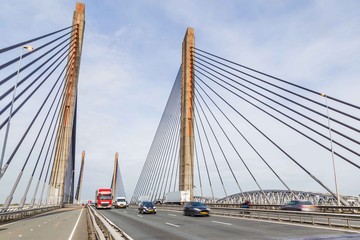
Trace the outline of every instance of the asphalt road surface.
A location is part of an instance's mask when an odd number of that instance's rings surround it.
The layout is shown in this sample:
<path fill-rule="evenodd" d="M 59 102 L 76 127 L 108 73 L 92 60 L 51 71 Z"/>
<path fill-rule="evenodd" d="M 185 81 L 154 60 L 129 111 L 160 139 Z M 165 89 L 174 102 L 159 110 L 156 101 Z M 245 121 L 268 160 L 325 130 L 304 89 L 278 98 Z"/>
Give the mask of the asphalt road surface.
<path fill-rule="evenodd" d="M 64 208 L 21 220 L 14 222 L 0 225 L 0 240 L 14 240 L 18 239 L 35 240 L 84 240 L 88 238 L 87 234 L 86 215 L 86 209 L 77 207 L 78 208 Z"/>
<path fill-rule="evenodd" d="M 158 210 L 157 214 L 139 214 L 137 209 L 131 208 L 126 209 L 122 209 L 100 210 L 100 212 L 134 239 L 144 239 L 148 240 L 153 239 L 189 239 L 193 240 L 200 239 L 220 239 L 222 240 L 229 239 L 291 239 L 295 240 L 302 239 L 360 239 L 360 233 L 349 232 L 329 229 L 319 227 L 296 225 L 285 223 L 277 223 L 247 219 L 243 219 L 211 215 L 210 217 L 195 217 L 183 216 L 182 212 Z"/>

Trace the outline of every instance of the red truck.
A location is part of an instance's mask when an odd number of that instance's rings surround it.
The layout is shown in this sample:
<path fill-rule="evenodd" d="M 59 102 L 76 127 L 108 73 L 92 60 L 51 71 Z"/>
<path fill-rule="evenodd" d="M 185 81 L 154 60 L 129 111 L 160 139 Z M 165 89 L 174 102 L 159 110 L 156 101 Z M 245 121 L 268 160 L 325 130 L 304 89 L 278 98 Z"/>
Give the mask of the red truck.
<path fill-rule="evenodd" d="M 112 189 L 106 188 L 100 188 L 96 190 L 95 195 L 95 206 L 97 209 L 100 208 L 111 208 L 112 206 Z"/>

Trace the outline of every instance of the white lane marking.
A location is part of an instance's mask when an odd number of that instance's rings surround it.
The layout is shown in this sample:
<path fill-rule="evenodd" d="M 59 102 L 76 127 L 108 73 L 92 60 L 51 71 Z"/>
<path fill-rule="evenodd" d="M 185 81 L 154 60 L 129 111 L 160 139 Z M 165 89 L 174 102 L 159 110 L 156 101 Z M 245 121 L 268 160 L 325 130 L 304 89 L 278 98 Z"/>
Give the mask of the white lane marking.
<path fill-rule="evenodd" d="M 176 216 L 178 215 L 172 214 L 167 214 L 170 216 Z"/>
<path fill-rule="evenodd" d="M 19 239 L 20 238 L 24 235 L 18 235 Z"/>
<path fill-rule="evenodd" d="M 77 226 L 79 222 L 81 216 L 84 209 L 85 208 L 82 208 L 76 223 L 68 239 L 69 240 L 71 240 L 75 232 Z"/>
<path fill-rule="evenodd" d="M 137 216 L 142 218 L 144 216 L 138 215 Z"/>
<path fill-rule="evenodd" d="M 38 227 L 41 227 L 41 225 L 38 225 Z"/>
<path fill-rule="evenodd" d="M 166 222 L 165 224 L 176 227 L 180 227 L 180 226 L 170 223 Z"/>
<path fill-rule="evenodd" d="M 35 229 L 30 229 L 30 231 L 33 231 Z"/>
<path fill-rule="evenodd" d="M 222 222 L 216 221 L 211 221 L 211 222 L 225 225 L 233 225 L 230 223 Z"/>

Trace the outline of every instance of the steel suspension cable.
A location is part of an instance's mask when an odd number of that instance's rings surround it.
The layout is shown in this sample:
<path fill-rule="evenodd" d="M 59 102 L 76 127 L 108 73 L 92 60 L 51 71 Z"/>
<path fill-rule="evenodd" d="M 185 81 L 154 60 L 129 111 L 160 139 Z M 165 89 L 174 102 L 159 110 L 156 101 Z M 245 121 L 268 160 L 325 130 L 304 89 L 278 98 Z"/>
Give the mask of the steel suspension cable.
<path fill-rule="evenodd" d="M 198 125 L 197 119 L 195 116 L 195 125 L 197 132 L 200 145 L 202 153 L 203 159 L 205 166 L 207 174 L 208 179 L 211 192 L 213 201 L 215 199 L 213 189 L 211 180 L 208 167 L 203 146 L 200 133 Z"/>
<path fill-rule="evenodd" d="M 170 192 L 171 184 L 172 178 L 173 180 L 173 175 L 174 167 L 176 162 L 175 159 L 176 159 L 175 157 L 178 150 L 179 143 L 180 137 L 180 116 L 178 116 L 178 123 L 176 128 L 175 143 L 173 146 L 173 149 L 171 153 L 170 160 L 169 170 L 167 171 L 166 184 L 164 188 L 164 192 L 163 195 L 165 196 L 168 183 L 169 183 L 169 187 L 167 192 Z M 171 171 L 171 175 L 170 173 Z"/>
<path fill-rule="evenodd" d="M 55 123 L 54 128 L 56 127 L 56 122 L 58 122 L 58 119 L 60 115 L 58 111 L 62 98 L 63 95 L 65 91 L 65 81 L 67 75 L 68 75 L 70 68 L 67 66 L 71 66 L 74 61 L 74 58 L 71 59 L 65 67 L 67 70 L 64 77 L 62 81 L 63 86 L 62 89 L 60 96 L 58 99 L 57 104 L 55 109 L 51 120 L 44 140 L 39 154 L 38 155 L 37 161 L 32 173 L 32 177 L 34 176 L 37 166 L 43 151 L 46 143 L 48 139 L 49 134 L 55 118 L 57 115 L 57 119 Z M 39 175 L 38 181 L 34 191 L 33 197 L 31 201 L 31 206 L 33 206 L 35 201 L 35 199 L 43 172 L 46 162 L 47 158 L 47 154 L 46 153 L 42 166 L 41 171 Z M 54 104 L 57 97 L 56 95 L 50 107 L 48 114 L 49 116 L 50 111 L 52 108 Z M 61 85 L 60 85 L 59 89 L 57 93 L 57 96 L 61 88 Z M 48 147 L 49 148 L 51 143 L 51 139 L 50 139 Z M 26 197 L 27 193 L 23 196 Z M 61 72 L 60 77 L 62 74 Z"/>
<path fill-rule="evenodd" d="M 195 87 L 195 89 L 198 94 L 207 108 L 208 110 L 211 114 L 214 120 L 215 120 L 219 127 L 222 131 L 224 135 L 227 139 L 238 156 L 251 176 L 258 187 L 259 189 L 262 193 L 269 204 L 271 204 L 268 198 L 260 185 L 255 177 L 252 172 L 247 165 L 244 160 L 239 153 L 227 134 L 211 110 L 208 105 L 203 98 L 200 93 L 196 88 L 196 84 Z M 236 182 L 240 191 L 241 195 L 244 197 L 243 191 L 242 190 L 232 170 L 226 158 L 227 163 Z M 200 101 L 196 98 L 198 102 Z M 200 102 L 199 105 L 201 106 Z"/>
<path fill-rule="evenodd" d="M 151 193 L 151 199 L 153 199 L 155 189 L 157 184 L 159 180 L 158 180 L 160 176 L 159 171 L 161 171 L 160 166 L 163 161 L 162 154 L 163 156 L 164 143 L 167 136 L 166 137 L 166 133 L 168 126 L 167 117 L 168 113 L 167 108 L 168 110 L 172 100 L 171 96 L 169 99 L 163 115 L 164 117 L 159 125 L 159 128 L 161 128 L 161 136 L 159 136 L 158 140 L 157 149 L 154 157 L 155 161 L 154 165 L 155 173 L 152 173 L 151 176 L 149 183 L 148 181 L 149 187 L 149 191 L 147 192 Z"/>
<path fill-rule="evenodd" d="M 148 172 L 143 172 L 138 181 L 140 183 L 139 187 L 139 191 L 137 191 L 138 187 L 139 186 L 136 187 L 135 192 L 141 194 L 147 194 L 149 189 L 148 190 L 149 185 L 151 182 L 152 176 L 150 176 L 154 174 L 150 174 L 148 168 L 149 170 L 150 166 L 154 164 L 153 161 L 153 154 L 158 154 L 158 150 L 159 148 L 157 145 L 159 134 L 162 134 L 162 130 L 161 126 L 165 120 L 166 112 L 169 103 L 169 99 L 167 105 L 167 106 L 166 106 L 161 119 L 156 133 L 153 142 L 152 146 L 147 157 L 146 162 L 143 168 L 143 170 L 147 171 Z M 176 82 L 175 80 L 171 95 L 173 95 L 175 87 Z M 178 72 L 178 77 L 179 75 L 180 69 Z M 145 173 L 146 176 L 142 175 Z M 147 169 L 144 168 L 146 167 Z"/>
<path fill-rule="evenodd" d="M 49 42 L 43 45 L 36 48 L 29 52 L 22 55 L 22 57 L 20 57 L 20 56 L 13 59 L 1 65 L 0 66 L 0 70 L 1 70 L 11 65 L 20 60 L 20 58 L 24 59 L 25 58 L 30 55 L 35 53 L 48 46 L 64 37 L 70 34 L 74 31 L 76 31 L 75 29 L 71 31 Z"/>
<path fill-rule="evenodd" d="M 318 145 L 331 152 L 333 150 L 329 148 L 322 144 L 318 141 L 305 134 L 299 130 L 280 119 L 263 109 L 244 98 L 239 95 L 233 91 L 224 86 L 210 78 L 205 75 L 203 75 L 220 86 L 229 91 L 238 97 L 252 105 L 261 111 L 265 113 L 283 124 L 302 135 L 303 136 L 312 141 Z M 335 155 L 339 156 L 341 158 L 347 162 L 360 169 L 360 166 L 355 163 L 349 159 L 342 155 L 334 151 L 333 151 Z M 350 149 L 347 149 L 350 151 L 355 154 L 357 154 L 356 152 Z M 198 72 L 202 74 L 199 70 Z M 333 140 L 333 142 L 337 142 L 335 141 Z M 294 119 L 293 119 L 294 121 L 296 120 Z"/>
<path fill-rule="evenodd" d="M 221 109 L 209 95 L 201 86 L 196 80 L 195 82 L 196 84 L 208 98 L 216 107 L 228 121 L 236 130 L 240 135 L 252 149 L 259 157 L 264 163 L 273 173 L 278 179 L 292 194 L 295 198 L 296 198 L 295 194 L 293 192 L 281 178 L 276 172 L 268 163 L 264 158 L 259 152 L 250 142 L 240 131 L 235 125 Z M 195 76 L 198 80 L 200 78 L 195 74 Z"/>
<path fill-rule="evenodd" d="M 204 123 L 203 125 L 202 119 L 199 113 L 197 106 L 195 104 L 195 109 L 198 117 L 200 121 L 200 124 L 202 128 L 205 138 L 211 154 L 212 158 L 218 174 L 220 181 L 224 191 L 226 199 L 228 196 L 228 195 L 226 191 L 222 177 L 220 172 L 216 161 L 215 158 L 211 145 L 208 138 L 207 134 L 205 130 Z M 200 135 L 199 136 L 200 138 Z"/>
<path fill-rule="evenodd" d="M 166 157 L 169 147 L 171 136 L 171 128 L 174 129 L 174 126 L 168 126 L 171 125 L 171 120 L 168 120 L 167 118 L 167 122 L 165 126 L 164 125 L 165 131 L 165 135 L 161 144 L 160 155 L 159 159 L 161 159 L 160 163 L 159 161 L 159 166 L 158 168 L 160 173 L 156 174 L 158 177 L 156 180 L 154 185 L 153 186 L 154 192 L 152 196 L 152 199 L 154 199 L 153 196 L 155 196 L 156 197 L 159 187 L 161 179 L 162 179 L 163 173 L 165 170 L 165 168 L 163 168 L 164 162 L 166 161 Z M 172 104 L 173 106 L 174 98 L 173 100 L 174 97 L 172 95 L 171 104 L 171 109 L 173 109 Z"/>
<path fill-rule="evenodd" d="M 176 169 L 178 171 L 175 171 L 174 186 L 173 190 L 175 193 L 176 189 L 176 186 L 180 186 L 177 184 L 179 184 L 178 179 L 179 181 L 178 176 L 179 172 L 180 158 L 180 154 L 178 151 L 177 155 L 176 160 L 177 158 Z"/>
<path fill-rule="evenodd" d="M 44 148 L 49 133 L 51 129 L 51 126 L 55 117 L 57 108 L 56 109 L 53 114 L 53 116 L 46 135 L 39 153 L 31 175 L 29 179 L 28 183 L 21 201 L 20 207 L 22 207 L 24 203 L 30 187 L 32 183 L 33 178 L 39 162 L 40 161 L 40 157 Z M 32 153 L 45 125 L 49 116 L 53 106 L 60 92 L 61 88 L 65 81 L 64 77 L 62 81 L 63 82 L 61 82 L 47 113 L 44 119 L 40 129 L 37 135 L 25 162 L 25 163 L 21 171 L 24 171 L 27 163 Z M 70 64 L 66 64 L 55 83 L 54 87 L 57 85 L 59 80 L 68 66 Z M 60 103 L 61 98 L 60 96 L 58 103 Z"/>
<path fill-rule="evenodd" d="M 315 94 L 318 95 L 323 96 L 323 93 L 318 92 L 301 86 L 287 81 L 273 76 L 254 69 L 234 62 L 218 56 L 205 51 L 197 48 L 193 48 L 196 50 L 207 54 L 222 60 L 233 64 L 238 66 L 252 71 L 268 77 L 272 78 L 276 80 L 290 85 L 301 89 Z M 326 95 L 328 98 L 335 101 L 346 105 L 357 109 L 360 109 L 360 106 L 355 105 L 339 99 Z M 325 105 L 318 103 L 317 104 L 324 106 L 322 107 L 326 107 Z M 201 54 L 195 52 L 196 54 L 194 55 L 199 55 Z M 236 71 L 240 72 L 239 70 L 233 69 Z M 337 111 L 334 109 L 330 109 L 335 111 Z M 309 101 L 313 101 L 311 100 L 309 99 Z"/>
<path fill-rule="evenodd" d="M 33 194 L 33 197 L 31 201 L 31 206 L 33 206 L 35 202 L 36 197 L 38 188 L 41 181 L 42 175 L 48 158 L 48 154 L 51 147 L 51 143 L 53 142 L 53 138 L 55 131 L 55 130 L 59 123 L 60 117 L 60 111 L 57 110 L 60 103 L 62 99 L 63 98 L 59 98 L 59 101 L 55 111 L 57 118 L 56 118 L 52 133 L 46 153 L 40 174 L 39 175 L 38 182 L 35 190 Z M 44 181 L 43 187 L 41 192 L 39 205 L 41 203 L 47 176 L 47 172 L 46 174 L 46 178 L 45 176 Z M 48 168 L 48 170 L 51 162 L 51 159 L 49 159 Z M 66 92 L 65 91 L 65 88 L 64 86 L 62 93 Z M 53 119 L 52 120 L 50 126 L 52 125 Z"/>
<path fill-rule="evenodd" d="M 292 161 L 297 165 L 312 178 L 320 185 L 326 190 L 336 199 L 338 199 L 336 195 L 325 185 L 317 178 L 292 157 L 277 144 L 271 139 L 262 131 L 257 127 L 236 109 L 215 91 L 211 88 L 204 82 L 200 79 L 199 80 L 205 85 L 215 94 L 224 102 L 231 108 L 240 116 L 262 135 L 277 148 Z M 342 199 L 340 199 L 343 204 L 346 205 L 345 201 Z"/>
<path fill-rule="evenodd" d="M 208 64 L 221 70 L 246 82 L 252 85 L 254 85 L 264 90 L 273 94 L 290 102 L 308 110 L 322 117 L 327 119 L 328 117 L 326 114 L 323 114 L 306 106 L 299 103 L 283 96 L 267 89 L 260 86 L 230 72 L 223 69 L 200 58 L 195 58 L 197 59 L 207 63 Z M 338 120 L 331 117 L 329 117 L 331 120 L 341 125 L 359 133 L 360 133 L 360 130 L 342 122 Z M 360 121 L 360 119 L 357 118 L 353 116 L 354 119 Z M 286 89 L 282 88 L 282 90 L 286 91 Z"/>
<path fill-rule="evenodd" d="M 70 40 L 74 36 L 70 36 L 70 37 L 66 39 L 60 43 L 56 46 L 49 50 L 43 54 L 26 65 L 22 67 L 17 71 L 14 72 L 0 81 L 0 86 L 7 82 L 8 81 L 13 77 L 17 75 L 18 71 L 20 74 L 21 72 L 29 67 L 40 60 L 44 57 L 49 54 L 53 51 L 59 47 L 63 44 Z M 20 85 L 22 84 L 17 84 Z M 1 100 L 3 97 L 0 99 Z"/>
<path fill-rule="evenodd" d="M 25 132 L 21 138 L 19 142 L 15 148 L 11 155 L 2 169 L 1 174 L 1 176 L 5 173 L 8 167 L 14 156 L 30 130 L 41 111 L 46 102 L 49 97 L 49 94 L 45 99 L 41 106 L 36 114 Z M 43 81 L 43 82 L 47 80 L 50 76 L 60 65 L 65 59 L 65 57 L 49 74 Z M 21 109 L 21 104 L 14 112 L 15 113 L 20 107 Z M 29 95 L 26 101 L 32 96 L 32 95 L 33 94 Z M 52 87 L 52 90 L 49 92 L 51 93 L 53 89 Z M 22 104 L 23 105 L 25 102 L 22 103 Z M 40 86 L 39 84 L 38 88 Z M 1 126 L 0 128 L 1 130 Z"/>
<path fill-rule="evenodd" d="M 199 164 L 199 159 L 197 149 L 196 141 L 194 141 L 194 149 L 196 161 L 198 173 L 199 181 L 201 196 L 202 200 L 204 200 L 203 188 L 202 183 Z"/>
<path fill-rule="evenodd" d="M 159 191 L 159 197 L 158 195 L 157 199 L 160 199 L 163 188 L 164 186 L 164 191 L 166 189 L 167 181 L 164 180 L 169 176 L 169 169 L 170 163 L 169 158 L 171 154 L 172 156 L 172 152 L 174 149 L 174 145 L 176 141 L 175 137 L 176 135 L 176 131 L 178 128 L 180 116 L 180 111 L 176 111 L 178 112 L 177 115 L 179 116 L 172 117 L 173 119 L 172 129 L 171 130 L 172 132 L 170 133 L 168 141 L 169 141 L 169 145 L 166 151 L 165 157 L 166 165 L 163 172 L 165 176 L 161 177 L 162 179 L 161 187 Z M 179 106 L 178 108 L 179 110 L 180 104 L 175 104 L 180 102 L 174 102 L 175 106 Z M 164 193 L 162 197 L 166 194 Z"/>
<path fill-rule="evenodd" d="M 60 57 L 59 57 L 49 66 L 34 80 L 19 94 L 15 97 L 14 102 L 16 102 L 18 98 L 19 98 L 44 74 L 57 62 L 59 58 L 60 58 L 69 50 L 67 49 L 68 45 L 66 45 L 54 54 L 39 66 L 25 77 L 14 85 L 14 87 L 12 87 L 5 92 L 5 93 L 0 96 L 0 100 L 2 99 L 12 92 L 18 87 L 21 85 L 34 74 L 40 69 L 48 63 L 59 54 L 60 54 Z M 11 105 L 11 101 L 1 110 L 0 115 Z M 70 42 L 69 46 L 71 48 L 75 46 L 75 43 Z M 65 51 L 61 54 L 61 51 Z"/>
<path fill-rule="evenodd" d="M 37 91 L 46 81 L 59 66 L 68 56 L 67 54 L 50 73 L 45 78 L 39 85 L 37 85 L 35 89 L 26 97 L 24 101 L 20 103 L 20 104 L 15 110 L 11 112 L 10 116 L 5 121 L 4 120 L 0 126 L 0 129 L 2 129 L 9 120 L 16 115 L 16 114 L 24 105 L 30 98 L 33 94 L 37 92 Z M 66 52 L 66 51 L 58 57 L 46 70 L 42 73 L 29 85 L 20 93 L 15 97 L 14 102 L 18 99 L 34 84 L 59 60 Z M 11 106 L 11 103 L 9 103 L 9 104 L 5 106 L 4 111 L 9 107 Z"/>
<path fill-rule="evenodd" d="M 148 195 L 150 191 L 151 192 L 154 185 L 154 180 L 156 176 L 156 174 L 154 174 L 154 168 L 156 172 L 156 170 L 158 170 L 159 159 L 159 155 L 161 151 L 162 144 L 160 143 L 163 141 L 164 133 L 164 128 L 161 126 L 164 126 L 166 118 L 167 113 L 166 110 L 165 110 L 160 121 L 158 128 L 158 130 L 155 136 L 153 141 L 155 142 L 154 149 L 152 149 L 152 153 L 150 154 L 148 159 L 151 163 L 151 165 L 147 168 L 149 169 L 146 177 L 145 184 L 145 195 Z M 167 107 L 170 101 L 169 99 L 167 105 Z"/>
<path fill-rule="evenodd" d="M 204 116 L 207 123 L 216 142 L 230 171 L 235 181 L 238 188 L 241 193 L 243 192 L 237 179 L 230 164 L 226 155 L 224 152 L 223 148 L 222 148 L 216 135 L 211 125 L 199 100 L 198 99 L 198 98 L 195 94 L 195 100 L 197 104 L 198 102 L 197 106 L 199 106 L 203 116 Z M 219 124 L 216 118 L 213 116 L 221 129 L 223 130 L 221 126 Z M 225 132 L 222 133 L 224 133 L 226 137 L 228 137 Z M 212 115 L 212 112 L 211 113 Z"/>
<path fill-rule="evenodd" d="M 176 88 L 175 95 L 176 93 L 178 94 L 173 96 L 173 103 L 171 107 L 173 113 L 168 115 L 172 118 L 172 128 L 171 132 L 169 136 L 170 140 L 169 145 L 171 145 L 167 148 L 167 152 L 165 158 L 166 162 L 166 166 L 164 170 L 165 173 L 160 190 L 160 194 L 161 194 L 163 186 L 165 183 L 164 191 L 165 191 L 167 183 L 167 179 L 165 182 L 165 178 L 168 179 L 169 174 L 170 170 L 169 169 L 170 163 L 169 159 L 170 155 L 173 155 L 173 151 L 176 143 L 176 141 L 175 137 L 180 124 L 180 83 L 179 78 L 177 78 L 175 83 L 174 88 Z M 165 194 L 164 192 L 163 197 Z"/>
<path fill-rule="evenodd" d="M 78 25 L 77 23 L 76 25 L 74 25 L 61 29 L 57 31 L 55 31 L 51 33 L 43 35 L 39 37 L 28 40 L 22 42 L 5 48 L 1 49 L 0 50 L 0 54 L 6 52 L 15 48 L 20 47 L 24 45 L 44 38 L 55 34 L 63 31 Z"/>
<path fill-rule="evenodd" d="M 43 102 L 41 106 L 33 119 L 31 123 L 27 129 L 21 140 L 19 145 L 17 145 L 17 147 L 21 144 L 23 140 L 26 136 L 28 132 L 31 128 L 36 119 L 47 101 L 48 100 L 59 81 L 63 72 L 62 72 L 60 76 L 58 78 Z M 9 205 L 10 205 L 15 191 L 23 174 L 25 168 L 28 162 L 29 158 L 29 156 L 25 161 L 21 170 L 16 180 L 8 197 L 4 206 L 5 209 L 7 209 Z M 11 161 L 11 159 L 9 163 L 9 160 L 5 165 L 3 169 L 1 175 L 5 174 L 6 170 L 9 165 Z M 60 86 L 57 92 L 59 92 L 61 85 Z M 24 192 L 27 194 L 28 189 Z M 29 181 L 28 187 L 29 186 L 30 182 Z"/>
<path fill-rule="evenodd" d="M 335 140 L 331 139 L 327 136 L 314 129 L 307 125 L 286 114 L 264 102 L 255 97 L 254 96 L 243 91 L 231 84 L 218 77 L 198 66 L 196 68 L 200 69 L 213 77 L 214 77 L 228 85 L 244 94 L 253 99 L 259 102 L 282 115 L 304 127 L 329 141 L 331 140 L 334 143 L 352 153 L 360 157 L 360 153 L 356 152 L 356 151 L 349 148 Z M 252 90 L 250 90 L 269 100 L 305 118 L 327 129 L 329 128 L 329 127 L 295 110 L 276 101 L 256 91 Z M 331 127 L 331 131 L 336 133 L 351 141 L 360 145 L 360 142 L 332 128 Z M 198 70 L 198 72 L 205 76 L 209 78 L 207 75 L 202 72 Z M 317 144 L 323 147 L 325 146 L 316 141 Z M 252 105 L 256 107 L 255 104 L 248 102 Z M 209 80 L 215 82 L 214 78 Z M 331 151 L 331 149 L 324 147 L 329 151 Z M 246 88 L 248 87 L 244 86 L 242 86 Z M 264 112 L 268 114 L 265 110 Z"/>
<path fill-rule="evenodd" d="M 200 63 L 199 64 L 211 70 L 237 84 L 261 96 L 285 108 L 292 112 L 293 112 L 322 127 L 329 130 L 329 126 L 321 123 L 289 107 L 261 93 L 234 80 Z M 221 79 L 208 71 L 199 66 L 195 66 L 199 69 L 227 84 L 247 95 L 250 97 L 255 99 L 260 102 L 261 101 L 256 99 L 256 98 L 245 92 L 240 90 L 234 86 Z M 331 130 L 341 136 L 359 145 L 360 145 L 360 142 L 353 138 L 345 134 L 340 132 L 337 130 L 332 128 Z M 322 134 L 319 134 L 323 137 L 329 140 L 331 140 L 326 136 Z M 296 105 L 300 105 L 298 104 L 296 103 Z M 265 103 L 262 104 L 266 105 Z M 279 112 L 281 111 L 276 110 Z"/>

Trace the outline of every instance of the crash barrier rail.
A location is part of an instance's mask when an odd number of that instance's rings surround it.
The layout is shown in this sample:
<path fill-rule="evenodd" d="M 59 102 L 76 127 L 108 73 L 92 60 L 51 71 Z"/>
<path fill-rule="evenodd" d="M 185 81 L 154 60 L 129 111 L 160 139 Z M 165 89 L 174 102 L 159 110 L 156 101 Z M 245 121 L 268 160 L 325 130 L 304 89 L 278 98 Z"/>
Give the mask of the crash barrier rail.
<path fill-rule="evenodd" d="M 250 208 L 228 207 L 218 207 L 218 204 L 207 204 L 211 209 L 211 214 L 218 215 L 229 216 L 253 219 L 265 220 L 283 222 L 288 222 L 306 224 L 328 226 L 334 228 L 349 229 L 357 231 L 360 231 L 360 215 L 358 214 L 335 213 L 313 212 L 309 212 L 277 210 L 257 209 Z M 178 205 L 169 205 L 164 204 L 156 206 L 160 209 L 165 209 L 178 211 L 182 211 L 183 207 Z"/>
<path fill-rule="evenodd" d="M 33 216 L 39 214 L 57 209 L 61 208 L 59 207 L 61 206 L 47 206 L 49 207 L 32 208 L 24 209 L 14 208 L 10 208 L 3 212 L 0 212 L 0 222 L 4 222 L 17 220 Z"/>
<path fill-rule="evenodd" d="M 112 239 L 116 240 L 121 239 L 132 240 L 132 238 L 108 219 L 102 214 L 91 206 L 87 206 L 91 221 L 96 237 L 96 239 L 103 240 L 107 239 L 112 240 Z"/>
<path fill-rule="evenodd" d="M 317 212 L 332 213 L 344 213 L 359 214 L 360 216 L 360 207 L 358 206 L 340 206 L 322 205 L 318 205 L 316 206 Z M 283 205 L 268 205 L 252 204 L 248 206 L 252 209 L 261 209 L 276 210 L 280 210 Z M 210 207 L 231 208 L 237 208 L 242 207 L 240 206 L 244 204 L 217 204 L 211 203 L 213 204 L 205 204 Z"/>

